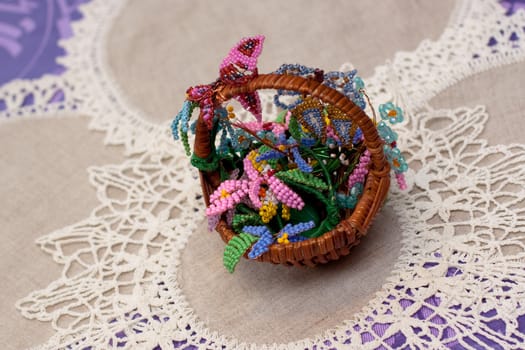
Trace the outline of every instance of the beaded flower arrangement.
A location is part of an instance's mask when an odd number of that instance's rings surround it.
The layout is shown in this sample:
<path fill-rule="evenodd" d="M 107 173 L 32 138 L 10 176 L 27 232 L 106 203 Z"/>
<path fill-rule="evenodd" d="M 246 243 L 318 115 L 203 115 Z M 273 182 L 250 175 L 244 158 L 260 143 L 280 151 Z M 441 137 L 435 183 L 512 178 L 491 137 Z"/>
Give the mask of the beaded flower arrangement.
<path fill-rule="evenodd" d="M 358 242 L 358 236 L 364 233 L 368 222 L 382 202 L 388 188 L 388 171 L 392 168 L 400 188 L 406 188 L 403 174 L 407 169 L 407 164 L 396 143 L 398 135 L 387 125 L 403 121 L 403 111 L 391 102 L 379 106 L 381 121 L 372 123 L 363 111 L 369 101 L 364 89 L 364 83 L 355 70 L 347 72 L 328 72 L 295 64 L 284 64 L 272 74 L 264 76 L 258 74 L 257 59 L 262 50 L 264 36 L 243 38 L 220 64 L 220 77 L 211 84 L 192 87 L 187 90 L 187 98 L 172 124 L 173 138 L 181 140 L 193 165 L 199 169 L 207 206 L 206 213 L 210 230 L 217 229 L 226 242 L 223 262 L 228 271 L 232 272 L 242 256 L 254 259 L 292 265 L 313 265 L 336 259 L 348 253 L 348 248 Z M 275 88 L 274 104 L 280 111 L 273 121 L 263 121 L 261 104 L 257 88 Z M 236 99 L 242 107 L 255 117 L 255 121 L 244 121 L 236 115 L 234 106 L 226 102 L 231 98 Z M 194 153 L 191 152 L 188 134 L 191 130 L 195 135 Z M 199 118 L 190 124 L 193 112 L 198 106 L 200 110 Z M 356 207 L 365 192 L 368 198 L 359 211 Z M 348 112 L 343 111 L 338 105 L 350 107 Z M 368 178 L 371 171 L 376 173 L 374 180 Z M 337 103 L 326 103 L 332 98 Z M 362 128 L 360 124 L 373 127 Z"/>

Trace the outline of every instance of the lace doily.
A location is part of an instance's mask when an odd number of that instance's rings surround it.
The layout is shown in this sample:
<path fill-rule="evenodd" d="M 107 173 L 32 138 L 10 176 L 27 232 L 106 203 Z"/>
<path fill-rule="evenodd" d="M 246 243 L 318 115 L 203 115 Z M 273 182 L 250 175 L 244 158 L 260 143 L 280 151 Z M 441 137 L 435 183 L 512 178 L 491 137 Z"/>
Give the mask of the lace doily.
<path fill-rule="evenodd" d="M 519 348 L 525 337 L 525 314 L 519 301 L 524 296 L 525 274 L 522 263 L 525 251 L 524 227 L 525 149 L 523 145 L 491 146 L 478 138 L 488 117 L 483 107 L 436 111 L 426 106 L 429 99 L 458 80 L 486 69 L 525 58 L 525 11 L 508 12 L 498 2 L 466 0 L 459 3 L 448 27 L 438 41 L 424 41 L 415 51 L 398 53 L 388 64 L 378 67 L 373 76 L 366 79 L 368 90 L 376 102 L 394 98 L 404 104 L 411 113 L 409 119 L 397 132 L 413 168 L 408 176 L 410 190 L 402 194 L 394 190 L 389 202 L 399 217 L 403 232 L 403 249 L 394 270 L 383 287 L 362 311 L 339 326 L 317 337 L 286 344 L 264 346 L 268 348 L 339 348 L 347 345 L 358 348 L 441 348 L 471 348 L 476 347 Z M 183 348 L 254 348 L 255 344 L 247 344 L 209 330 L 193 313 L 178 283 L 181 252 L 196 226 L 194 218 L 203 211 L 195 173 L 188 169 L 183 150 L 170 139 L 168 123 L 154 124 L 128 103 L 110 73 L 104 51 L 107 33 L 125 1 L 94 1 L 81 7 L 84 19 L 74 23 L 75 38 L 60 43 L 69 54 L 59 60 L 66 69 L 64 74 L 31 81 L 15 81 L 0 89 L 0 102 L 5 108 L 0 114 L 3 120 L 41 115 L 51 117 L 66 111 L 92 116 L 90 128 L 106 132 L 106 144 L 124 144 L 127 155 L 135 155 L 122 164 L 90 168 L 90 181 L 96 188 L 100 204 L 87 219 L 42 237 L 36 242 L 64 268 L 61 278 L 21 300 L 16 305 L 25 317 L 51 322 L 56 333 L 42 348 Z M 71 253 L 65 247 L 74 243 L 81 246 Z"/>

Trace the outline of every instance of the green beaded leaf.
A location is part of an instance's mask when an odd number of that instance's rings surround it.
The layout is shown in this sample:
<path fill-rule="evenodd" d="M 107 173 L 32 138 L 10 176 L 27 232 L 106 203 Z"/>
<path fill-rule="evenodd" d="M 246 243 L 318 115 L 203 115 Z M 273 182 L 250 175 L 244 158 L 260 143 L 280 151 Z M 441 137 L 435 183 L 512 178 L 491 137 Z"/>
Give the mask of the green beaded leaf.
<path fill-rule="evenodd" d="M 263 144 L 264 145 L 262 145 L 258 148 L 258 152 L 259 154 L 263 154 L 271 150 L 272 149 L 268 146 Z"/>
<path fill-rule="evenodd" d="M 277 117 L 276 120 L 277 123 L 284 123 L 285 121 L 285 117 L 288 112 L 287 110 L 284 110 L 280 112 Z"/>
<path fill-rule="evenodd" d="M 243 227 L 249 225 L 255 225 L 253 226 L 263 225 L 263 223 L 259 214 L 254 212 L 255 213 L 249 214 L 238 214 L 234 215 L 232 222 L 232 227 L 235 232 L 241 232 Z"/>
<path fill-rule="evenodd" d="M 233 273 L 236 266 L 240 259 L 245 253 L 259 238 L 259 237 L 244 233 L 240 233 L 240 234 L 233 237 L 227 244 L 224 251 L 223 259 L 223 263 L 226 269 L 231 273 Z"/>
<path fill-rule="evenodd" d="M 274 175 L 281 180 L 289 184 L 301 184 L 306 185 L 312 188 L 323 191 L 328 189 L 328 185 L 321 179 L 311 174 L 302 172 L 300 169 L 296 168 L 291 170 L 278 172 Z"/>
<path fill-rule="evenodd" d="M 289 131 L 292 137 L 296 140 L 300 140 L 302 136 L 302 134 L 300 130 L 300 126 L 296 118 L 292 117 L 291 116 L 289 123 Z"/>
<path fill-rule="evenodd" d="M 317 226 L 301 234 L 301 236 L 312 238 L 317 237 L 333 229 L 339 222 L 340 214 L 335 202 L 335 195 L 325 195 L 322 192 L 307 185 L 301 184 L 296 184 L 292 186 L 296 189 L 299 189 L 306 193 L 306 195 L 302 195 L 305 205 L 302 210 L 291 209 L 291 222 L 301 222 L 307 220 L 313 220 Z M 324 212 L 321 216 L 320 214 Z"/>
<path fill-rule="evenodd" d="M 290 222 L 304 222 L 313 221 L 315 225 L 314 228 L 302 233 L 301 236 L 311 237 L 315 237 L 315 232 L 317 232 L 317 227 L 321 224 L 321 219 L 319 215 L 319 208 L 312 204 L 317 201 L 307 201 L 304 206 L 302 210 L 290 209 Z"/>

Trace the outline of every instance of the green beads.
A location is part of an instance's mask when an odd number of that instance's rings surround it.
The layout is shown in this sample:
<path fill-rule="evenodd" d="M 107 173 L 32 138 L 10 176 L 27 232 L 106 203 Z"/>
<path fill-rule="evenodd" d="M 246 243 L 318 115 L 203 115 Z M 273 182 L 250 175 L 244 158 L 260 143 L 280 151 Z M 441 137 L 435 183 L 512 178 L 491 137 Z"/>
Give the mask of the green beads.
<path fill-rule="evenodd" d="M 232 274 L 236 266 L 240 259 L 245 253 L 259 238 L 259 237 L 244 233 L 240 233 L 239 235 L 233 237 L 228 243 L 225 248 L 223 258 L 223 263 L 226 269 Z"/>
<path fill-rule="evenodd" d="M 261 219 L 259 215 L 255 213 L 251 213 L 253 214 L 238 214 L 234 215 L 232 222 L 232 228 L 233 228 L 235 232 L 240 232 L 244 226 L 251 225 L 262 225 L 262 223 Z"/>
<path fill-rule="evenodd" d="M 312 188 L 323 191 L 328 189 L 328 185 L 321 179 L 311 174 L 302 171 L 296 168 L 291 170 L 279 172 L 275 174 L 279 179 L 287 183 L 296 184 L 301 184 L 306 185 Z"/>

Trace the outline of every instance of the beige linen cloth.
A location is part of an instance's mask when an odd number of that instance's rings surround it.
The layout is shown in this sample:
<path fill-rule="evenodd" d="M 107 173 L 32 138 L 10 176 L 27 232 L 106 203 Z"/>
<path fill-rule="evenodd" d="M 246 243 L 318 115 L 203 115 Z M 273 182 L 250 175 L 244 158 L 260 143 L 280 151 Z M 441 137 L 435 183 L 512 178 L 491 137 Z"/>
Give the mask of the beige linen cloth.
<path fill-rule="evenodd" d="M 298 63 L 333 70 L 345 62 L 352 62 L 364 78 L 371 75 L 375 66 L 383 63 L 400 50 L 414 50 L 423 39 L 437 39 L 446 25 L 454 5 L 454 1 L 297 1 L 136 1 L 129 3 L 117 20 L 110 35 L 107 51 L 113 75 L 131 102 L 157 123 L 171 118 L 183 101 L 185 89 L 191 85 L 213 81 L 217 75 L 218 65 L 230 47 L 243 36 L 262 33 L 268 38 L 258 67 L 262 73 L 272 71 L 282 63 Z M 245 341 L 264 342 L 280 342 L 315 336 L 327 328 L 334 327 L 361 309 L 385 281 L 399 253 L 401 233 L 394 214 L 386 209 L 377 218 L 369 234 L 350 256 L 342 261 L 314 269 L 292 269 L 242 261 L 234 275 L 227 275 L 221 265 L 222 243 L 217 235 L 206 233 L 204 221 L 202 229 L 194 234 L 183 255 L 181 280 L 185 294 L 196 313 L 212 329 Z M 123 162 L 123 148 L 103 146 L 103 134 L 87 131 L 88 116 L 72 116 L 54 119 L 16 121 L 0 124 L 0 195 L 2 207 L 0 214 L 3 243 L 0 249 L 2 288 L 0 339 L 3 348 L 19 349 L 42 343 L 54 333 L 49 323 L 25 320 L 14 308 L 15 301 L 59 278 L 61 267 L 33 244 L 39 236 L 85 218 L 97 204 L 94 190 L 88 185 L 86 166 Z M 493 144 L 525 141 L 519 119 L 525 106 L 525 87 L 516 77 L 525 77 L 525 63 L 506 66 L 473 76 L 446 90 L 431 101 L 431 106 L 447 108 L 485 104 L 490 115 L 485 137 Z"/>

